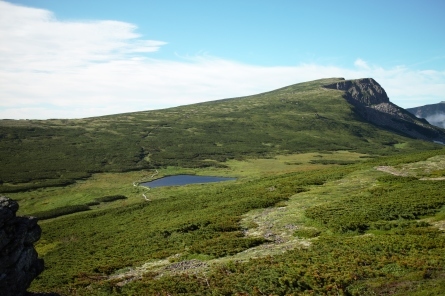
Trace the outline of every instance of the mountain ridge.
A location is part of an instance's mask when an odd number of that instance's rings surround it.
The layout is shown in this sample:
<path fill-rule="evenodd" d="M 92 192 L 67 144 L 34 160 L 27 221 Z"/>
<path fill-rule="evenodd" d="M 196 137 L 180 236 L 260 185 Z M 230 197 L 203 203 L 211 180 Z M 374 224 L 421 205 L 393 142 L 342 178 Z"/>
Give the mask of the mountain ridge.
<path fill-rule="evenodd" d="M 407 135 L 414 138 L 445 143 L 445 132 L 431 125 L 427 121 L 418 118 L 406 110 L 392 103 L 383 88 L 373 78 L 363 78 L 361 79 L 347 80 L 331 84 L 324 86 L 327 88 L 341 90 L 345 92 L 343 96 L 350 104 L 354 106 L 357 113 L 366 120 L 375 124 Z"/>
<path fill-rule="evenodd" d="M 0 171 L 0 191 L 5 193 L 42 187 L 66 185 L 97 172 L 118 172 L 171 166 L 180 167 L 221 167 L 228 159 L 267 158 L 277 155 L 318 151 L 335 151 L 342 150 L 381 155 L 398 153 L 402 146 L 404 151 L 424 149 L 437 149 L 435 145 L 417 139 L 445 142 L 442 130 L 428 125 L 388 101 L 386 93 L 374 80 L 345 80 L 341 78 L 329 78 L 296 84 L 260 94 L 183 106 L 161 110 L 146 111 L 72 120 L 0 120 L 0 157 L 3 161 Z M 365 97 L 364 102 L 350 99 L 346 89 Z"/>
<path fill-rule="evenodd" d="M 46 271 L 33 282 L 31 290 L 35 292 L 55 292 L 65 295 L 239 295 L 339 294 L 344 295 L 387 294 L 401 288 L 400 295 L 426 290 L 433 296 L 444 290 L 444 199 L 445 149 L 431 141 L 420 140 L 406 133 L 430 128 L 427 122 L 414 119 L 389 101 L 385 91 L 373 80 L 347 80 L 335 78 L 297 84 L 266 93 L 161 110 L 139 112 L 76 120 L 20 121 L 0 122 L 0 177 L 0 192 L 9 190 L 13 198 L 19 201 L 22 213 L 48 218 L 42 224 L 42 238 L 35 247 L 47 264 Z M 149 189 L 138 186 L 143 181 L 181 173 L 240 177 L 234 182 Z"/>
<path fill-rule="evenodd" d="M 427 120 L 430 124 L 437 126 L 441 128 L 445 128 L 445 101 L 442 101 L 442 102 L 434 104 L 430 104 L 422 106 L 410 108 L 405 109 L 419 118 L 423 118 Z"/>

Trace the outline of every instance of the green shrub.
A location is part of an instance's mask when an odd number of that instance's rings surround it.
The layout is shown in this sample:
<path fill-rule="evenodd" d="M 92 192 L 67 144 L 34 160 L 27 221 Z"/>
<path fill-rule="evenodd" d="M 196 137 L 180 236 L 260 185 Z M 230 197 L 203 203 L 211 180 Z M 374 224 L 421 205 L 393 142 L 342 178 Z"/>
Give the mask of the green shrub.
<path fill-rule="evenodd" d="M 302 229 L 298 229 L 294 232 L 294 236 L 301 238 L 313 238 L 319 236 L 321 233 L 322 232 L 317 229 L 313 228 L 300 228 Z"/>
<path fill-rule="evenodd" d="M 306 211 L 306 216 L 313 219 L 334 230 L 340 232 L 345 232 L 356 231 L 361 233 L 369 229 L 390 229 L 396 227 L 402 227 L 403 223 L 396 222 L 388 223 L 388 221 L 403 220 L 415 220 L 427 215 L 436 214 L 445 203 L 445 197 L 443 193 L 445 190 L 445 183 L 443 182 L 418 180 L 412 177 L 406 177 L 387 175 L 378 179 L 378 185 L 356 196 L 345 197 L 322 204 L 310 207 Z M 431 182 L 434 182 L 433 187 Z"/>
<path fill-rule="evenodd" d="M 319 160 L 311 160 L 310 163 L 315 164 L 319 164 L 328 165 L 332 164 L 341 165 L 347 165 L 357 163 L 357 161 L 338 160 L 321 159 L 317 159 Z"/>
<path fill-rule="evenodd" d="M 95 201 L 100 202 L 110 202 L 122 199 L 127 199 L 127 197 L 123 195 L 111 195 L 109 196 L 105 196 L 97 198 L 95 198 Z"/>
<path fill-rule="evenodd" d="M 92 201 L 85 204 L 88 206 L 93 206 L 98 205 L 101 203 L 97 201 Z"/>
<path fill-rule="evenodd" d="M 37 219 L 44 220 L 54 218 L 78 212 L 86 211 L 90 210 L 89 206 L 87 205 L 74 205 L 70 206 L 66 206 L 53 209 L 47 211 L 37 212 L 29 215 L 32 216 L 39 218 Z"/>

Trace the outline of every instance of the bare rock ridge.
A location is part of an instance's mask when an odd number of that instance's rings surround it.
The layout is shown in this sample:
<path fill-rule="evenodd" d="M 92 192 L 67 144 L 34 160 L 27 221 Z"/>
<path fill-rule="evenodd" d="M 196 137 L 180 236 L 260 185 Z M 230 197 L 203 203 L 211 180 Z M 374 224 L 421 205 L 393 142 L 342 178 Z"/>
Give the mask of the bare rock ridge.
<path fill-rule="evenodd" d="M 389 103 L 389 99 L 385 91 L 374 79 L 370 78 L 363 78 L 365 79 L 351 80 L 346 80 L 324 86 L 327 88 L 342 90 L 347 93 L 346 98 L 352 105 L 359 104 L 364 104 L 368 106 L 373 105 L 384 103 Z"/>
<path fill-rule="evenodd" d="M 385 90 L 372 78 L 364 78 L 355 80 L 344 80 L 323 86 L 326 88 L 344 91 L 343 97 L 353 106 L 356 113 L 365 120 L 379 126 L 410 137 L 424 140 L 445 143 L 445 131 L 429 124 L 426 120 L 418 118 L 404 109 L 390 102 Z"/>
<path fill-rule="evenodd" d="M 33 279 L 39 275 L 44 269 L 43 259 L 38 259 L 37 253 L 32 244 L 40 239 L 41 229 L 37 223 L 37 219 L 33 217 L 17 217 L 16 213 L 19 207 L 18 203 L 4 196 L 0 196 L 0 294 L 3 296 L 20 296 L 25 294 Z"/>

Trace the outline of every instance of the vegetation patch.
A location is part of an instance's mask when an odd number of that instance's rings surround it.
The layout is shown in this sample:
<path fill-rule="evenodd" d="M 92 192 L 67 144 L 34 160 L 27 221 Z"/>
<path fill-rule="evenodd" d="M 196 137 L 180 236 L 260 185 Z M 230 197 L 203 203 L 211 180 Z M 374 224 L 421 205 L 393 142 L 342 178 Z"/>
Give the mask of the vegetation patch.
<path fill-rule="evenodd" d="M 342 232 L 355 231 L 362 233 L 370 228 L 371 223 L 380 221 L 407 220 L 415 220 L 427 215 L 432 215 L 439 211 L 441 207 L 445 204 L 445 198 L 443 195 L 445 188 L 445 182 L 435 182 L 433 187 L 431 181 L 427 182 L 411 178 L 394 176 L 389 176 L 380 177 L 378 186 L 369 189 L 365 192 L 308 208 L 306 211 L 307 216 L 336 231 Z"/>
<path fill-rule="evenodd" d="M 332 294 L 354 295 L 373 294 L 386 289 L 391 285 L 396 285 L 401 282 L 405 283 L 404 291 L 414 290 L 419 286 L 432 288 L 438 284 L 438 280 L 443 279 L 443 267 L 445 262 L 442 253 L 445 242 L 444 237 L 438 231 L 430 231 L 428 236 L 407 232 L 396 234 L 377 236 L 337 237 L 321 237 L 315 241 L 310 249 L 298 249 L 290 251 L 285 254 L 272 257 L 254 259 L 247 262 L 229 262 L 216 267 L 204 274 L 185 273 L 174 276 L 166 276 L 156 279 L 150 273 L 140 281 L 136 281 L 117 289 L 112 283 L 93 285 L 96 289 L 100 287 L 111 295 L 129 295 L 140 292 L 155 295 L 162 292 L 172 295 L 234 295 L 238 294 L 257 295 L 281 295 L 304 294 L 327 295 Z"/>
<path fill-rule="evenodd" d="M 70 295 L 75 288 L 77 295 L 124 295 L 165 293 L 173 295 L 182 294 L 197 295 L 259 293 L 284 295 L 308 293 L 319 294 L 335 293 L 357 295 L 382 291 L 394 284 L 405 282 L 408 292 L 415 284 L 434 290 L 444 270 L 443 251 L 445 244 L 443 232 L 418 219 L 436 214 L 440 220 L 442 199 L 438 193 L 443 189 L 440 181 L 423 181 L 413 177 L 394 176 L 374 169 L 378 165 L 398 166 L 408 162 L 412 165 L 430 159 L 433 152 L 421 153 L 382 159 L 373 159 L 351 165 L 306 168 L 299 172 L 241 180 L 231 184 L 217 184 L 179 188 L 149 190 L 159 197 L 151 202 L 136 202 L 123 207 L 109 207 L 47 221 L 42 224 L 45 236 L 38 248 L 47 251 L 42 255 L 47 265 L 47 271 L 33 284 L 32 291 L 53 291 Z M 191 266 L 207 266 L 203 269 L 179 269 L 192 261 Z M 123 268 L 128 268 L 121 279 L 114 278 Z M 313 238 L 311 244 L 297 245 L 306 238 Z M 179 267 L 170 273 L 166 268 L 173 263 Z M 131 269 L 140 270 L 132 276 Z M 132 280 L 125 283 L 125 275 Z M 85 258 L 80 261 L 69 258 Z"/>
<path fill-rule="evenodd" d="M 320 159 L 318 160 L 311 160 L 311 163 L 316 164 L 320 164 L 327 165 L 331 164 L 342 165 L 346 165 L 356 163 L 356 161 L 337 160 L 327 159 Z"/>
<path fill-rule="evenodd" d="M 111 195 L 109 196 L 105 196 L 97 198 L 95 198 L 95 201 L 100 202 L 111 202 L 113 201 L 127 199 L 127 197 L 123 195 Z"/>
<path fill-rule="evenodd" d="M 301 228 L 303 229 L 299 229 L 294 232 L 294 236 L 296 236 L 300 238 L 313 238 L 319 236 L 321 233 L 321 231 L 315 228 Z"/>
<path fill-rule="evenodd" d="M 36 217 L 41 220 L 51 219 L 54 218 L 66 215 L 90 210 L 89 206 L 87 205 L 74 205 L 70 206 L 67 206 L 56 208 L 46 211 L 38 212 L 30 214 L 30 216 L 32 216 Z"/>
<path fill-rule="evenodd" d="M 379 128 L 358 118 L 339 91 L 326 89 L 321 86 L 334 81 L 330 79 L 294 85 L 264 94 L 166 109 L 82 119 L 62 120 L 0 120 L 0 158 L 2 159 L 0 193 L 20 192 L 52 186 L 64 186 L 101 172 L 121 172 L 168 167 L 203 168 L 221 167 L 221 163 L 231 160 L 243 160 L 255 158 L 266 158 L 297 153 L 345 151 L 374 155 L 393 155 L 403 151 L 417 151 L 427 149 L 437 149 L 439 145 L 401 136 Z"/>

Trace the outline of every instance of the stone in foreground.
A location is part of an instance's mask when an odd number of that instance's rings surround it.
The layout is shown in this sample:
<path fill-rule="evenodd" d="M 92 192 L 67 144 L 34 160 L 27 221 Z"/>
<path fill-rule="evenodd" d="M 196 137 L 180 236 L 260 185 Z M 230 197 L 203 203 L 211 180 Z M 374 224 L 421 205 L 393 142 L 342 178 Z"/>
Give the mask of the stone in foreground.
<path fill-rule="evenodd" d="M 44 269 L 43 260 L 38 258 L 38 254 L 34 248 L 33 244 L 40 239 L 41 229 L 37 223 L 37 219 L 33 217 L 17 217 L 16 213 L 19 207 L 17 202 L 0 195 L 0 294 L 3 296 L 21 296 L 25 294 L 33 279 L 39 275 Z"/>

